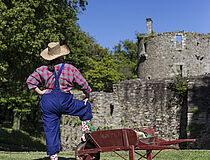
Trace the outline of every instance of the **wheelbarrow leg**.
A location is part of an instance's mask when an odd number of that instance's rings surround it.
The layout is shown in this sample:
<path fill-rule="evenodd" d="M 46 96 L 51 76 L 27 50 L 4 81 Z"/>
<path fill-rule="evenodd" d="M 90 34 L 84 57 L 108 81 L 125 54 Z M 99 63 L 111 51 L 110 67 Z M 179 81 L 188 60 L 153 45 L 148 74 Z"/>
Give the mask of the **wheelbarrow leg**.
<path fill-rule="evenodd" d="M 129 160 L 135 160 L 134 146 L 132 145 L 130 150 L 129 151 Z"/>
<path fill-rule="evenodd" d="M 147 160 L 152 160 L 152 150 L 147 150 Z"/>

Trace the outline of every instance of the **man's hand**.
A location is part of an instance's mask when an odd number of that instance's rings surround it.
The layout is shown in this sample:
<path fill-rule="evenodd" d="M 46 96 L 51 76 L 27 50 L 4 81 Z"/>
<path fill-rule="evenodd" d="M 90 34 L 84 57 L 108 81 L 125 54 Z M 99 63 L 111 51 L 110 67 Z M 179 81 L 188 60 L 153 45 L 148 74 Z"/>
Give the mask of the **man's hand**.
<path fill-rule="evenodd" d="M 40 95 L 42 95 L 46 93 L 46 89 L 41 91 L 37 86 L 35 89 L 35 91 Z"/>
<path fill-rule="evenodd" d="M 88 98 L 86 98 L 83 100 L 85 104 L 85 106 L 88 100 Z"/>
<path fill-rule="evenodd" d="M 85 98 L 82 100 L 85 102 L 85 106 L 88 100 L 90 95 L 87 90 L 84 90 L 83 93 L 85 94 Z"/>

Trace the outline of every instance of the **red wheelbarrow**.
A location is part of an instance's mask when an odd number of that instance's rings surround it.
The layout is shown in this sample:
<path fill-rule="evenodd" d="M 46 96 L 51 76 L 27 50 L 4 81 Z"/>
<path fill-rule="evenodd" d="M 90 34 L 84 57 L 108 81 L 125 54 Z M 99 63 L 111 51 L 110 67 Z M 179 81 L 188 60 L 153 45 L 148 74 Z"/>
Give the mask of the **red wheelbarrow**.
<path fill-rule="evenodd" d="M 183 139 L 168 141 L 161 139 L 156 136 L 155 137 L 154 130 L 150 127 L 141 127 L 139 131 L 143 132 L 151 137 L 142 138 L 138 138 L 136 132 L 132 129 L 116 129 L 110 130 L 94 131 L 89 134 L 86 134 L 86 137 L 87 141 L 85 142 L 80 143 L 77 147 L 75 154 L 76 160 L 99 160 L 100 158 L 100 153 L 103 152 L 113 152 L 125 160 L 126 160 L 123 156 L 116 152 L 117 151 L 128 151 L 129 153 L 129 160 L 135 160 L 135 157 L 136 153 L 139 157 L 138 160 L 145 158 L 148 160 L 151 160 L 164 149 L 174 149 L 178 150 L 180 148 L 177 146 L 173 146 L 173 144 L 176 144 L 184 142 L 193 142 L 196 140 L 194 139 Z M 134 150 L 146 150 L 146 151 L 144 155 L 140 154 Z M 152 156 L 152 150 L 159 150 L 156 154 Z"/>

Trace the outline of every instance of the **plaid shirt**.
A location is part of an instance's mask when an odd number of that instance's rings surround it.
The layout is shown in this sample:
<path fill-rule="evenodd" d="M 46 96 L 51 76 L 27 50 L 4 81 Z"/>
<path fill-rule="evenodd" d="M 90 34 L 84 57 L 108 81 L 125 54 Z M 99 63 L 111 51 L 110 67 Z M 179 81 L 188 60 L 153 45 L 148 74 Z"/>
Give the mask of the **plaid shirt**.
<path fill-rule="evenodd" d="M 64 92 L 69 93 L 73 86 L 73 83 L 76 82 L 81 88 L 84 92 L 91 92 L 91 88 L 89 87 L 87 82 L 81 74 L 77 69 L 77 68 L 70 64 L 65 63 L 64 67 L 60 76 L 59 81 L 61 91 Z M 42 83 L 45 88 L 46 89 L 47 89 L 46 93 L 50 93 L 52 91 L 53 87 L 55 81 L 54 74 L 48 70 L 48 66 L 43 65 L 35 70 L 28 78 L 26 82 L 28 86 L 29 89 L 32 89 L 37 87 L 40 82 Z M 55 65 L 55 69 L 57 75 L 58 73 L 58 72 L 62 64 L 62 63 Z"/>

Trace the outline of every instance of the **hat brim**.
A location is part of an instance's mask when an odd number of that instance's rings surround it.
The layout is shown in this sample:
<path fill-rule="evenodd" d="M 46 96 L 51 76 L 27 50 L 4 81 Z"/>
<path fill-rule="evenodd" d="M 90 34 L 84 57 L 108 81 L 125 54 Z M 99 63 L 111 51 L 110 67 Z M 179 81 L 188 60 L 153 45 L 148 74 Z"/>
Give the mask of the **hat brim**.
<path fill-rule="evenodd" d="M 63 46 L 60 46 L 60 50 L 61 49 L 59 54 L 56 54 L 52 55 L 48 54 L 48 48 L 47 48 L 41 52 L 40 56 L 46 60 L 52 60 L 65 55 L 68 55 L 70 52 L 69 48 L 65 45 L 61 45 Z"/>

